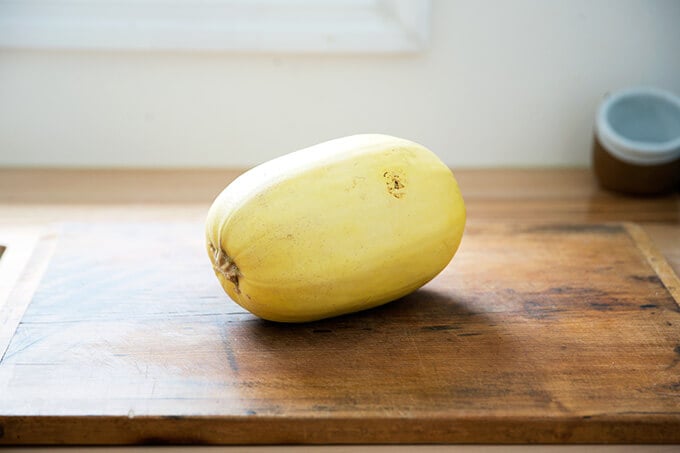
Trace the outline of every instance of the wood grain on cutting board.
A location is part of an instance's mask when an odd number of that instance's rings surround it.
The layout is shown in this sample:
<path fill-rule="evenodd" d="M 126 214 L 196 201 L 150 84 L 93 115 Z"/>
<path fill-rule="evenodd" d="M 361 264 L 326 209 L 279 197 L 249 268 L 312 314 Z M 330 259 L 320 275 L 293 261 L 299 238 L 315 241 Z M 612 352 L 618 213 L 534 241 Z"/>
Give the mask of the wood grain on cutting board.
<path fill-rule="evenodd" d="M 680 442 L 680 316 L 677 277 L 637 227 L 629 224 L 470 224 L 458 254 L 448 268 L 422 290 L 383 307 L 335 319 L 299 325 L 278 324 L 259 320 L 228 300 L 213 275 L 204 250 L 200 223 L 156 223 L 64 224 L 48 267 L 0 361 L 0 443 L 147 443 L 170 442 L 239 443 L 528 442 Z"/>

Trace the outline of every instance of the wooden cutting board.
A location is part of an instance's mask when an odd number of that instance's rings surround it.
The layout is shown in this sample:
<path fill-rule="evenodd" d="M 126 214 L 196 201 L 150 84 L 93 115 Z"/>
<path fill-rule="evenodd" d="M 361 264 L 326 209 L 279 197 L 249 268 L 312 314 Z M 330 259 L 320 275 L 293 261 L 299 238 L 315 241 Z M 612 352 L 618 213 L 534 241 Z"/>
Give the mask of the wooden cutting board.
<path fill-rule="evenodd" d="M 0 444 L 273 443 L 359 443 L 680 442 L 680 319 L 678 279 L 639 227 L 631 224 L 581 225 L 516 225 L 470 224 L 456 258 L 440 276 L 412 295 L 371 311 L 313 323 L 290 325 L 261 321 L 231 302 L 218 285 L 204 250 L 202 224 L 142 224 L 71 224 L 41 241 L 26 271 L 0 313 L 5 331 L 16 321 L 0 350 Z"/>

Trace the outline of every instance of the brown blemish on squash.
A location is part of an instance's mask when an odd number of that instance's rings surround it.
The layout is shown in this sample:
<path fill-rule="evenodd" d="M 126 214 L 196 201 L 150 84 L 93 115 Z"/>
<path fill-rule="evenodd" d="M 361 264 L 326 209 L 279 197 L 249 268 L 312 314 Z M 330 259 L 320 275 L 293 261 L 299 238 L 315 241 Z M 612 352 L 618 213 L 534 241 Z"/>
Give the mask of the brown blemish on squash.
<path fill-rule="evenodd" d="M 228 280 L 234 284 L 236 293 L 240 293 L 239 284 L 239 278 L 241 274 L 239 269 L 232 259 L 221 249 L 216 249 L 212 242 L 209 246 L 210 250 L 213 255 L 213 267 L 215 271 L 221 274 Z"/>
<path fill-rule="evenodd" d="M 386 184 L 388 193 L 394 197 L 398 199 L 403 198 L 406 194 L 406 190 L 405 179 L 402 173 L 397 171 L 385 171 L 383 174 Z"/>

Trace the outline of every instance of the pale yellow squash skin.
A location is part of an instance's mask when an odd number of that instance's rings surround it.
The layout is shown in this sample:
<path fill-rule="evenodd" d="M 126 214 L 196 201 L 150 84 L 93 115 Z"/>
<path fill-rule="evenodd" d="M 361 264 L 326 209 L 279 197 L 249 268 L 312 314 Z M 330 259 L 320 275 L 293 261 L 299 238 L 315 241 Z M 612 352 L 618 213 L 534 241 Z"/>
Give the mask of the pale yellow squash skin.
<path fill-rule="evenodd" d="M 451 260 L 461 241 L 465 223 L 465 206 L 457 183 L 451 171 L 435 154 L 418 144 L 391 136 L 373 134 L 352 136 L 330 141 L 280 157 L 252 169 L 233 181 L 214 201 L 207 218 L 207 249 L 217 276 L 229 296 L 240 305 L 261 318 L 285 322 L 305 322 L 367 309 L 391 301 L 414 291 L 436 276 Z"/>

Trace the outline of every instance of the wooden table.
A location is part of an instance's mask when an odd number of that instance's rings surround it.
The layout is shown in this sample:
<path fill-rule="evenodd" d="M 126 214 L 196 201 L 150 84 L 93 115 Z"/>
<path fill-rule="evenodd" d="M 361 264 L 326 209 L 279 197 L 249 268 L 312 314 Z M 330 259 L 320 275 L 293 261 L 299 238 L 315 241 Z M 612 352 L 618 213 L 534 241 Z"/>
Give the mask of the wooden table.
<path fill-rule="evenodd" d="M 29 262 L 35 232 L 52 222 L 95 222 L 118 221 L 145 222 L 202 222 L 208 207 L 214 197 L 239 171 L 225 170 L 40 170 L 0 169 L 0 230 L 23 247 L 7 249 L 1 262 L 17 263 L 16 271 L 5 274 L 17 280 L 20 276 L 19 264 Z M 467 204 L 469 224 L 473 229 L 478 225 L 508 225 L 537 223 L 582 224 L 598 224 L 616 222 L 635 222 L 641 226 L 676 273 L 680 274 L 680 194 L 657 198 L 624 197 L 602 191 L 598 188 L 589 171 L 584 169 L 487 170 L 462 170 L 455 172 Z M 14 281 L 0 282 L 0 305 L 5 301 Z M 0 330 L 0 344 L 13 333 Z"/>

